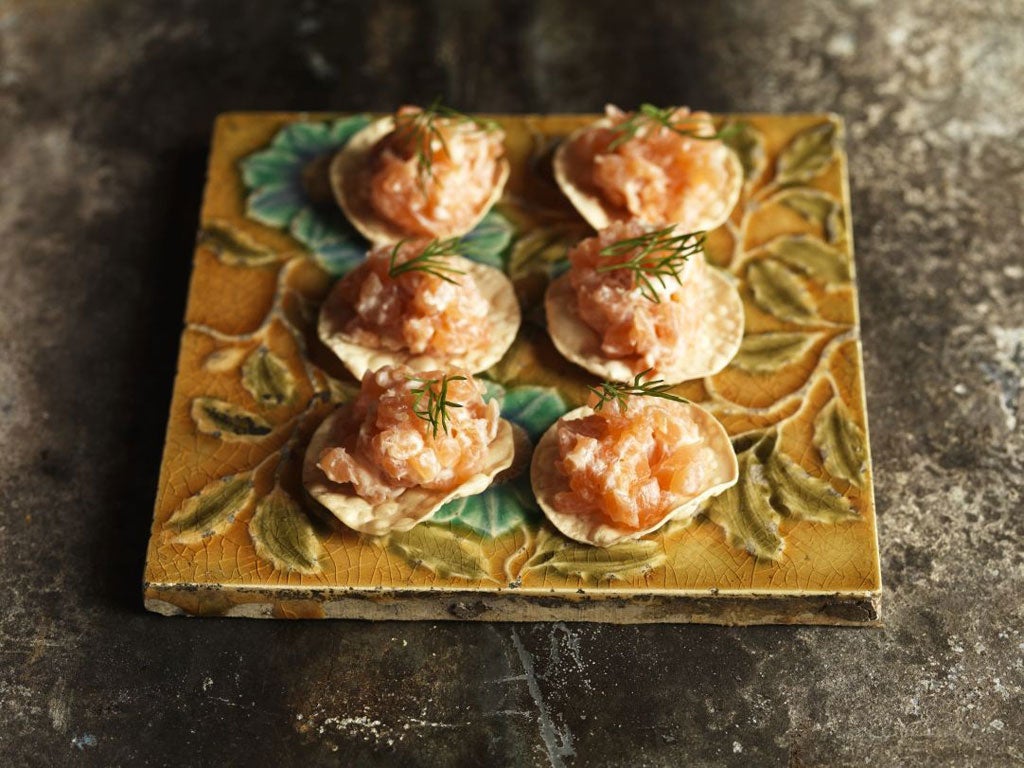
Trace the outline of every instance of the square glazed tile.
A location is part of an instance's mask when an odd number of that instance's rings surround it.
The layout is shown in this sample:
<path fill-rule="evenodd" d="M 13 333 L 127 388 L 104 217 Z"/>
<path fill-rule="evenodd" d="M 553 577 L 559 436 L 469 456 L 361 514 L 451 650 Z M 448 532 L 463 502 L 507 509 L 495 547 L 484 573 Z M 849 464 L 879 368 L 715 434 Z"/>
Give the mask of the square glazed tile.
<path fill-rule="evenodd" d="M 737 358 L 720 374 L 679 386 L 675 391 L 712 411 L 732 434 L 741 465 L 740 482 L 691 521 L 673 523 L 638 541 L 603 550 L 565 540 L 543 521 L 524 474 L 480 495 L 448 504 L 433 521 L 385 538 L 362 536 L 337 523 L 302 491 L 298 473 L 304 447 L 319 421 L 358 387 L 315 336 L 316 310 L 334 279 L 358 262 L 365 248 L 331 201 L 325 162 L 367 118 L 332 114 L 236 113 L 217 120 L 145 574 L 146 606 L 164 614 L 397 619 L 558 620 L 562 621 L 877 624 L 881 592 L 842 126 L 834 115 L 726 115 L 747 172 L 743 195 L 728 223 L 708 236 L 707 259 L 737 281 L 746 309 L 745 341 Z M 508 417 L 535 438 L 562 413 L 582 403 L 594 378 L 560 358 L 546 334 L 541 303 L 544 287 L 563 262 L 565 247 L 590 232 L 551 180 L 550 154 L 560 139 L 595 116 L 495 116 L 506 131 L 512 175 L 504 197 L 475 232 L 478 258 L 506 269 L 523 305 L 524 324 L 511 350 L 485 376 Z"/>

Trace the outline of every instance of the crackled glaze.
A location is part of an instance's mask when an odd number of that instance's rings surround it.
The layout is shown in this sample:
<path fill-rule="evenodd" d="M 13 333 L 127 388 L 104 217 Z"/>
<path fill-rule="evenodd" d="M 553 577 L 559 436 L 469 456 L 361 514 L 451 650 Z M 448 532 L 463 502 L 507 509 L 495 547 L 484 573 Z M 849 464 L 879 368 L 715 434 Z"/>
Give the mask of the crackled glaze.
<path fill-rule="evenodd" d="M 708 260 L 737 279 L 745 306 L 745 337 L 738 356 L 726 370 L 675 389 L 715 414 L 733 437 L 740 459 L 740 482 L 691 521 L 671 524 L 639 541 L 603 550 L 570 543 L 541 520 L 525 473 L 531 444 L 558 416 L 583 402 L 593 377 L 560 358 L 543 328 L 543 288 L 564 269 L 564 248 L 590 231 L 552 181 L 550 162 L 555 143 L 593 116 L 501 117 L 512 171 L 503 199 L 470 236 L 471 258 L 506 269 L 522 302 L 524 324 L 508 354 L 484 375 L 506 418 L 519 426 L 516 460 L 497 486 L 444 507 L 430 523 L 383 538 L 361 536 L 328 518 L 302 491 L 297 462 L 312 432 L 332 406 L 353 396 L 356 384 L 315 335 L 316 311 L 334 278 L 353 266 L 365 244 L 332 210 L 321 186 L 330 155 L 366 119 L 333 115 L 229 114 L 217 123 L 146 570 L 146 602 L 154 611 L 192 614 L 637 621 L 872 623 L 878 620 L 879 573 L 841 127 L 830 115 L 733 117 L 744 129 L 733 134 L 746 173 L 743 194 L 730 220 L 708 237 Z"/>

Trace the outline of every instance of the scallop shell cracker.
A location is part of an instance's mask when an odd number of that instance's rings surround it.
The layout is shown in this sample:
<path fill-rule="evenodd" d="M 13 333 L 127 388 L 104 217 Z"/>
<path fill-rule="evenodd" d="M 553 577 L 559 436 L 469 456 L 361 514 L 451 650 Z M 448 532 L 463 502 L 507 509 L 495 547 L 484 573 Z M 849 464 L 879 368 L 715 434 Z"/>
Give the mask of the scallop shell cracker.
<path fill-rule="evenodd" d="M 702 333 L 689 354 L 655 362 L 653 374 L 671 384 L 712 375 L 724 369 L 738 352 L 744 332 L 744 313 L 742 300 L 736 287 L 726 274 L 710 266 L 706 271 L 705 290 L 709 292 L 707 304 L 711 309 L 704 316 Z M 568 273 L 554 280 L 549 286 L 545 295 L 545 307 L 549 333 L 556 348 L 568 360 L 605 379 L 619 381 L 632 379 L 637 371 L 629 363 L 637 358 L 609 358 L 602 353 L 600 336 L 579 314 L 576 295 Z"/>
<path fill-rule="evenodd" d="M 569 135 L 559 146 L 553 158 L 553 169 L 557 184 L 583 218 L 598 231 L 614 222 L 636 218 L 626 209 L 609 203 L 593 186 L 580 178 L 579 169 L 573 169 L 569 156 L 569 147 L 580 136 L 589 130 L 612 127 L 613 121 L 606 117 Z M 735 152 L 726 148 L 721 157 L 726 164 L 728 182 L 723 186 L 721 195 L 708 203 L 702 211 L 687 222 L 655 221 L 642 221 L 647 224 L 658 225 L 678 224 L 689 232 L 710 231 L 724 224 L 737 204 L 742 191 L 744 176 L 742 164 Z"/>
<path fill-rule="evenodd" d="M 697 514 L 703 502 L 725 491 L 737 483 L 739 470 L 737 459 L 726 430 L 711 414 L 698 406 L 687 403 L 677 403 L 677 407 L 684 409 L 700 425 L 702 433 L 718 456 L 724 459 L 719 473 L 703 491 L 689 498 L 682 504 L 666 511 L 658 522 L 641 530 L 634 530 L 607 522 L 597 514 L 588 517 L 560 512 L 555 505 L 556 494 L 570 490 L 568 479 L 559 467 L 560 456 L 557 435 L 558 426 L 563 421 L 571 421 L 594 414 L 593 408 L 585 406 L 569 412 L 545 432 L 536 446 L 531 464 L 531 483 L 539 505 L 550 522 L 566 537 L 587 544 L 604 547 L 639 538 L 660 528 L 671 520 L 685 520 Z"/>
<path fill-rule="evenodd" d="M 338 483 L 331 481 L 317 464 L 321 452 L 331 444 L 336 426 L 351 405 L 345 405 L 334 412 L 316 430 L 307 449 L 303 464 L 303 483 L 309 495 L 348 527 L 363 533 L 379 536 L 394 532 L 403 532 L 429 519 L 446 503 L 453 499 L 475 495 L 489 487 L 495 477 L 511 465 L 514 457 L 514 438 L 511 424 L 502 418 L 499 422 L 498 433 L 489 446 L 487 458 L 483 469 L 454 488 L 446 491 L 415 487 L 406 489 L 398 497 L 374 505 L 357 495 L 350 483 Z"/>
<path fill-rule="evenodd" d="M 332 350 L 356 379 L 361 379 L 366 371 L 374 371 L 385 365 L 405 365 L 416 371 L 453 367 L 464 368 L 473 373 L 483 372 L 498 362 L 513 343 L 521 322 L 521 312 L 512 283 L 504 273 L 497 269 L 460 257 L 453 257 L 448 258 L 451 267 L 471 276 L 491 309 L 489 316 L 490 336 L 487 344 L 464 355 L 446 357 L 428 353 L 415 354 L 406 349 L 392 350 L 372 347 L 357 343 L 343 330 L 353 315 L 349 306 L 339 307 L 326 301 L 324 307 L 331 306 L 331 311 L 321 311 L 318 323 L 318 335 L 322 342 Z"/>
<path fill-rule="evenodd" d="M 373 148 L 396 128 L 394 118 L 390 116 L 375 121 L 354 135 L 341 151 L 332 160 L 329 172 L 331 187 L 338 204 L 356 230 L 375 245 L 396 243 L 401 240 L 423 235 L 408 232 L 380 215 L 373 209 L 368 197 L 368 172 Z M 496 166 L 491 195 L 481 207 L 477 215 L 472 221 L 461 227 L 456 226 L 433 235 L 440 239 L 465 235 L 477 226 L 491 208 L 501 197 L 510 172 L 510 164 L 506 158 L 501 158 Z"/>

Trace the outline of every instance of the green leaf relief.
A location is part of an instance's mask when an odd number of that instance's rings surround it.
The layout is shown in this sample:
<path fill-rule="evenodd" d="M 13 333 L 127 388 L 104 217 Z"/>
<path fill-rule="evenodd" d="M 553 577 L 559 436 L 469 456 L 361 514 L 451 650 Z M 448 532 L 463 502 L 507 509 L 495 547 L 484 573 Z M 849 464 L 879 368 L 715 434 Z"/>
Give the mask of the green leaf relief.
<path fill-rule="evenodd" d="M 553 529 L 546 521 L 537 531 L 537 536 L 530 546 L 531 551 L 530 555 L 523 565 L 522 570 L 527 570 L 544 565 L 555 553 L 569 546 L 569 540 Z"/>
<path fill-rule="evenodd" d="M 480 375 L 474 377 L 478 384 L 482 385 L 484 392 L 481 396 L 486 403 L 492 400 L 497 400 L 500 405 L 504 398 L 506 390 L 503 386 Z"/>
<path fill-rule="evenodd" d="M 570 409 L 556 388 L 530 385 L 512 387 L 505 394 L 501 411 L 503 417 L 523 428 L 533 442 L 537 441 L 543 433 L 563 415 Z"/>
<path fill-rule="evenodd" d="M 803 131 L 795 136 L 779 155 L 776 165 L 776 181 L 780 184 L 803 183 L 808 182 L 823 172 L 833 161 L 837 154 L 839 134 L 836 123 L 829 121 Z"/>
<path fill-rule="evenodd" d="M 832 196 L 819 190 L 808 188 L 785 189 L 778 198 L 778 202 L 794 211 L 806 220 L 821 226 L 827 240 L 831 243 L 837 242 L 844 237 L 842 210 L 840 202 Z"/>
<path fill-rule="evenodd" d="M 730 545 L 745 549 L 756 557 L 778 561 L 782 556 L 785 543 L 778 530 L 782 515 L 794 520 L 834 524 L 857 519 L 858 514 L 849 501 L 826 481 L 812 475 L 780 450 L 777 433 L 771 431 L 738 437 L 733 443 L 738 455 L 740 471 L 738 484 L 709 502 L 704 511 L 709 519 L 723 528 Z"/>
<path fill-rule="evenodd" d="M 516 240 L 509 257 L 508 273 L 511 279 L 515 281 L 531 275 L 538 275 L 552 277 L 559 275 L 568 267 L 567 250 L 579 239 L 574 232 L 562 227 L 540 227 L 527 232 Z"/>
<path fill-rule="evenodd" d="M 230 475 L 210 483 L 198 493 L 186 499 L 167 521 L 166 527 L 176 534 L 175 540 L 185 543 L 192 543 L 221 532 L 232 522 L 251 504 L 254 494 L 251 472 L 237 475 Z"/>
<path fill-rule="evenodd" d="M 243 233 L 235 230 L 228 224 L 221 222 L 211 222 L 200 230 L 197 240 L 198 244 L 211 250 L 221 262 L 232 266 L 255 267 L 271 264 L 280 260 L 279 255 L 260 245 Z"/>
<path fill-rule="evenodd" d="M 764 248 L 777 259 L 803 274 L 813 277 L 827 284 L 848 283 L 852 277 L 849 260 L 843 253 L 815 237 L 804 235 L 796 235 L 777 238 Z"/>
<path fill-rule="evenodd" d="M 242 367 L 241 375 L 244 388 L 262 405 L 273 407 L 288 404 L 294 400 L 295 390 L 295 379 L 286 364 L 264 346 L 260 346 L 249 355 Z"/>
<path fill-rule="evenodd" d="M 199 397 L 192 400 L 190 414 L 199 432 L 226 440 L 249 440 L 264 436 L 272 432 L 272 426 L 263 418 L 231 403 L 210 397 Z"/>
<path fill-rule="evenodd" d="M 740 160 L 746 181 L 751 181 L 760 177 L 766 164 L 766 158 L 763 135 L 746 122 L 730 122 L 723 127 L 722 131 L 725 135 L 722 141 L 735 152 Z"/>
<path fill-rule="evenodd" d="M 748 267 L 747 278 L 756 305 L 766 312 L 780 319 L 795 322 L 804 322 L 814 319 L 816 314 L 813 298 L 796 274 L 782 264 L 771 259 L 762 259 L 751 263 Z"/>
<path fill-rule="evenodd" d="M 492 486 L 480 494 L 465 498 L 456 499 L 444 505 L 431 519 L 438 523 L 453 522 L 470 529 L 483 536 L 495 538 L 522 525 L 535 514 L 537 507 L 529 487 L 529 480 L 526 475 L 522 475 L 509 482 Z"/>
<path fill-rule="evenodd" d="M 785 454 L 776 451 L 766 465 L 766 475 L 772 491 L 771 499 L 774 506 L 793 519 L 829 523 L 834 523 L 857 518 L 857 513 L 843 495 L 839 493 L 827 482 L 810 474 Z"/>
<path fill-rule="evenodd" d="M 732 438 L 733 449 L 737 456 L 757 446 L 759 455 L 769 455 L 774 446 L 776 441 L 775 432 L 771 429 L 767 430 L 756 430 L 738 435 Z M 768 449 L 764 450 L 764 445 L 768 445 Z"/>
<path fill-rule="evenodd" d="M 591 582 L 616 579 L 625 580 L 637 574 L 646 574 L 665 563 L 666 554 L 661 542 L 654 540 L 641 539 L 603 548 L 570 543 L 541 557 L 534 555 L 527 567 L 531 569 L 549 569 L 563 575 L 572 576 Z"/>
<path fill-rule="evenodd" d="M 301 158 L 293 152 L 279 149 L 266 149 L 248 156 L 241 161 L 239 165 L 242 175 L 243 184 L 250 190 L 260 187 L 278 184 L 294 176 Z"/>
<path fill-rule="evenodd" d="M 276 134 L 271 143 L 272 148 L 301 156 L 320 151 L 330 143 L 328 126 L 321 121 L 311 122 L 299 120 L 286 125 Z"/>
<path fill-rule="evenodd" d="M 764 466 L 758 459 L 753 449 L 739 456 L 739 481 L 736 485 L 711 500 L 705 511 L 710 520 L 722 527 L 731 546 L 745 549 L 758 558 L 780 560 L 785 546 L 778 529 L 780 516 L 770 502 L 772 490 L 767 479 Z"/>
<path fill-rule="evenodd" d="M 839 398 L 833 397 L 816 417 L 814 424 L 813 443 L 822 456 L 825 468 L 832 476 L 846 480 L 859 487 L 862 482 L 862 475 L 866 467 L 867 449 L 865 436 L 862 430 L 852 419 L 846 407 Z"/>
<path fill-rule="evenodd" d="M 731 365 L 752 373 L 772 373 L 801 359 L 812 346 L 816 338 L 814 334 L 795 332 L 771 332 L 759 334 L 746 335 L 736 356 L 731 360 Z"/>
<path fill-rule="evenodd" d="M 331 148 L 340 148 L 344 146 L 354 134 L 369 125 L 371 121 L 370 117 L 364 114 L 360 114 L 336 120 L 329 124 L 328 131 Z"/>
<path fill-rule="evenodd" d="M 258 503 L 249 527 L 249 532 L 254 544 L 257 555 L 270 563 L 279 570 L 310 574 L 318 573 L 321 569 L 319 559 L 322 554 L 322 547 L 316 535 L 311 522 L 300 506 L 284 491 L 276 489 Z"/>
<path fill-rule="evenodd" d="M 246 216 L 262 224 L 277 228 L 285 228 L 307 203 L 304 191 L 292 180 L 256 188 L 247 198 L 245 212 Z"/>
<path fill-rule="evenodd" d="M 494 210 L 490 210 L 474 229 L 462 237 L 459 252 L 466 258 L 501 270 L 505 268 L 503 255 L 511 240 L 514 230 L 513 226 L 507 218 Z"/>
<path fill-rule="evenodd" d="M 455 577 L 473 581 L 492 580 L 489 573 L 488 560 L 479 542 L 453 530 L 447 526 L 426 523 L 418 525 L 406 532 L 390 534 L 386 546 L 388 551 L 399 556 L 413 566 L 425 568 L 443 579 Z"/>
<path fill-rule="evenodd" d="M 358 235 L 339 210 L 328 208 L 307 206 L 298 212 L 291 221 L 288 227 L 289 233 L 310 251 L 315 262 L 329 274 L 337 277 L 346 274 L 364 261 L 368 244 Z"/>

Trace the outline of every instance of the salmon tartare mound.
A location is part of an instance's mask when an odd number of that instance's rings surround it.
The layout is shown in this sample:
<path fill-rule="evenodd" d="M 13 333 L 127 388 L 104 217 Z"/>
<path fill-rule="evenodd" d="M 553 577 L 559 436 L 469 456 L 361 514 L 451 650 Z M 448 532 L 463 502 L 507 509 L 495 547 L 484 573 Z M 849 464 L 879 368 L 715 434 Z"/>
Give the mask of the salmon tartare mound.
<path fill-rule="evenodd" d="M 563 534 L 585 543 L 607 546 L 647 534 L 673 519 L 684 519 L 694 515 L 703 501 L 731 487 L 738 478 L 738 464 L 727 433 L 715 418 L 695 404 L 642 397 L 629 399 L 628 410 L 583 407 L 564 416 L 541 439 L 534 454 L 531 476 L 538 500 L 549 519 Z"/>
<path fill-rule="evenodd" d="M 703 254 L 703 233 L 677 234 L 678 228 L 655 230 L 635 222 L 616 223 L 569 249 L 570 270 L 550 283 L 544 298 L 549 331 L 556 348 L 567 358 L 599 376 L 622 380 L 649 369 L 672 384 L 715 373 L 726 366 L 738 350 L 743 334 L 743 305 L 737 290 L 725 276 L 708 266 Z"/>
<path fill-rule="evenodd" d="M 419 239 L 371 249 L 365 262 L 336 283 L 321 308 L 319 328 L 320 337 L 357 377 L 384 364 L 406 364 L 421 370 L 451 365 L 481 372 L 499 360 L 511 344 L 520 325 L 520 312 L 511 281 L 499 270 L 459 257 L 457 241 L 434 241 Z"/>
<path fill-rule="evenodd" d="M 601 336 L 601 351 L 610 358 L 630 358 L 634 372 L 654 368 L 659 360 L 685 353 L 686 340 L 699 333 L 707 299 L 704 289 L 707 267 L 701 252 L 697 250 L 682 260 L 675 272 L 649 281 L 652 295 L 644 296 L 638 283 L 639 274 L 624 267 L 638 252 L 640 247 L 615 254 L 605 253 L 614 244 L 645 234 L 645 228 L 637 223 L 614 224 L 594 237 L 583 240 L 568 252 L 571 267 L 568 274 L 575 293 L 580 318 Z M 654 251 L 645 257 L 651 262 L 668 255 L 664 252 Z M 624 268 L 612 269 L 617 264 Z"/>
<path fill-rule="evenodd" d="M 331 169 L 332 188 L 344 212 L 355 227 L 373 243 L 393 243 L 408 237 L 445 238 L 464 234 L 472 230 L 501 195 L 510 170 L 504 147 L 504 133 L 496 123 L 476 119 L 445 108 L 404 106 L 393 116 L 376 121 L 355 135 L 333 161 Z"/>
<path fill-rule="evenodd" d="M 364 376 L 357 400 L 336 410 L 317 430 L 306 452 L 303 475 L 308 492 L 351 528 L 376 535 L 409 528 L 430 516 L 448 500 L 481 492 L 499 472 L 512 464 L 513 442 L 511 426 L 501 418 L 497 401 L 484 402 L 483 388 L 468 371 L 455 369 L 417 372 L 407 368 L 387 366 Z"/>
<path fill-rule="evenodd" d="M 584 218 L 598 230 L 615 221 L 631 220 L 654 225 L 676 224 L 684 231 L 708 231 L 722 225 L 738 202 L 744 174 L 737 155 L 717 137 L 711 115 L 682 108 L 662 110 L 644 104 L 639 112 L 627 113 L 608 105 L 604 119 L 573 134 L 561 146 L 555 156 L 555 175 L 560 187 Z"/>

